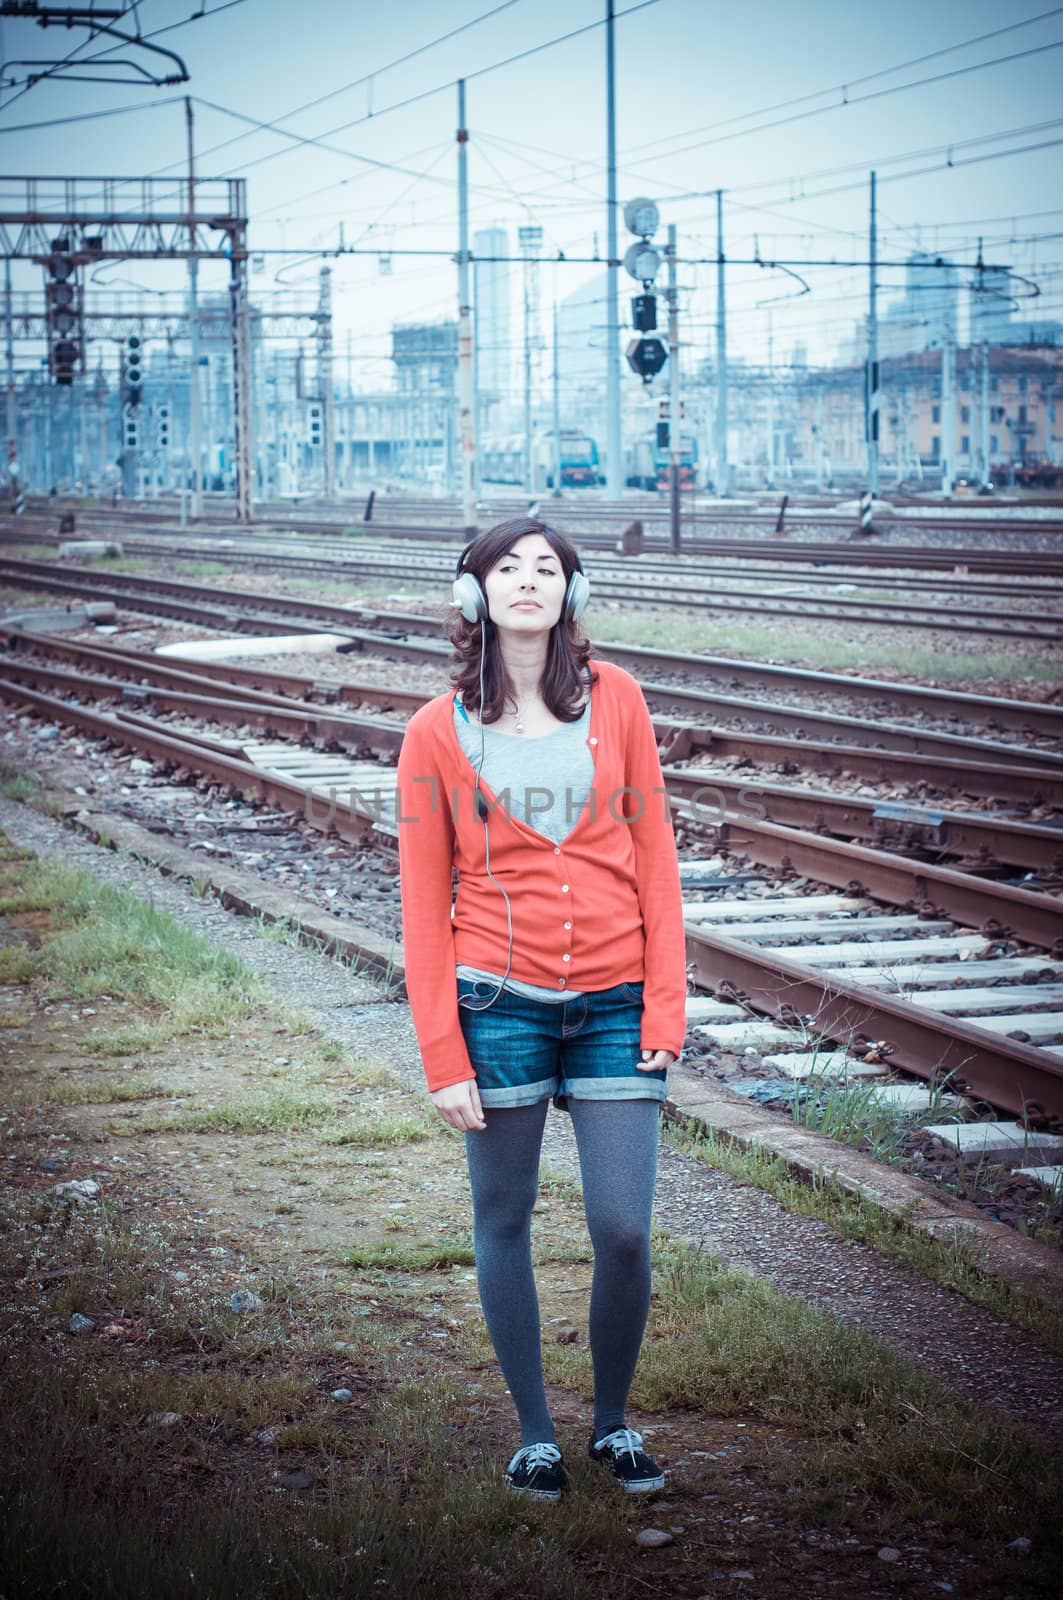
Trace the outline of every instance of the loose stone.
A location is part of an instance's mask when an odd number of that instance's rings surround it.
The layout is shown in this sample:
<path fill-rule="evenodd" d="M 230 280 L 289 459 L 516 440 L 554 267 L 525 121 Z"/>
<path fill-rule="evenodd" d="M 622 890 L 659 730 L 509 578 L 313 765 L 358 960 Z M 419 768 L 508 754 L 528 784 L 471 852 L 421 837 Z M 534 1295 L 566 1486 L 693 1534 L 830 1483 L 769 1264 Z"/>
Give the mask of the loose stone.
<path fill-rule="evenodd" d="M 636 1545 L 645 1549 L 656 1549 L 672 1544 L 675 1537 L 664 1529 L 648 1528 L 640 1531 L 635 1538 Z"/>
<path fill-rule="evenodd" d="M 252 1291 L 247 1289 L 237 1289 L 232 1295 L 230 1301 L 231 1309 L 238 1314 L 244 1314 L 262 1309 L 264 1303 L 260 1297 Z"/>

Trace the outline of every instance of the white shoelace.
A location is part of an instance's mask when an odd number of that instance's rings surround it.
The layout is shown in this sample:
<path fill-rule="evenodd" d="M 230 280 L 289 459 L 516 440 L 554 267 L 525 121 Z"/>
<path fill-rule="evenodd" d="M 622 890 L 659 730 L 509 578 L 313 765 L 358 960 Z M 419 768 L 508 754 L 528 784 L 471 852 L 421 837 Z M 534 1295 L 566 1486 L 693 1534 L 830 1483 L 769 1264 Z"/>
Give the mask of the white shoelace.
<path fill-rule="evenodd" d="M 515 1453 L 506 1470 L 511 1474 L 521 1462 L 525 1463 L 530 1471 L 538 1467 L 555 1465 L 561 1461 L 561 1452 L 558 1446 L 543 1442 L 521 1448 Z"/>
<path fill-rule="evenodd" d="M 595 1443 L 596 1451 L 607 1447 L 616 1457 L 625 1452 L 629 1453 L 634 1461 L 636 1452 L 643 1448 L 643 1436 L 631 1428 L 617 1428 Z"/>

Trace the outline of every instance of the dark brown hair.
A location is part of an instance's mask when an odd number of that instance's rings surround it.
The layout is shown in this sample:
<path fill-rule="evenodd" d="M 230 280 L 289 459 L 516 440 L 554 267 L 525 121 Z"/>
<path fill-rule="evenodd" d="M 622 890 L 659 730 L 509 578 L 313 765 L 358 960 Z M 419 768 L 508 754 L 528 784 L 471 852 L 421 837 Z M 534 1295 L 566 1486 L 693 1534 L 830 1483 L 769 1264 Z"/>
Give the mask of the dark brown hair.
<path fill-rule="evenodd" d="M 507 675 L 493 622 L 471 623 L 455 608 L 445 629 L 456 654 L 451 676 L 466 708 L 480 715 L 481 628 L 484 632 L 484 705 L 481 719 L 486 725 L 501 718 L 508 700 L 515 705 L 514 689 Z M 579 621 L 561 618 L 550 631 L 545 664 L 539 687 L 545 705 L 558 720 L 569 723 L 579 718 L 585 698 L 586 675 L 583 670 L 592 652 Z M 573 572 L 579 570 L 579 558 L 570 540 L 545 523 L 527 516 L 507 520 L 477 538 L 466 555 L 461 571 L 471 573 L 483 588 L 486 575 L 519 538 L 532 534 L 542 535 L 559 557 L 566 586 Z M 592 684 L 598 676 L 592 672 Z"/>

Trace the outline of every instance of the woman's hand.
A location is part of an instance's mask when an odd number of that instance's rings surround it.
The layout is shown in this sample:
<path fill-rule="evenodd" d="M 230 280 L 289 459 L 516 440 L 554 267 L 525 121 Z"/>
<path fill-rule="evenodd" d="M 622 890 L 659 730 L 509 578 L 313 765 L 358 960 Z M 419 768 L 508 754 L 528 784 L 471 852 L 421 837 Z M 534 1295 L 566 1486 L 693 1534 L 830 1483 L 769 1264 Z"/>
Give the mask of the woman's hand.
<path fill-rule="evenodd" d="M 641 1053 L 641 1061 L 636 1063 L 637 1069 L 646 1072 L 665 1070 L 675 1062 L 677 1058 L 672 1052 L 664 1050 L 652 1051 L 644 1049 Z"/>
<path fill-rule="evenodd" d="M 431 1098 L 442 1119 L 459 1132 L 482 1130 L 486 1128 L 476 1079 L 468 1079 L 432 1092 Z"/>

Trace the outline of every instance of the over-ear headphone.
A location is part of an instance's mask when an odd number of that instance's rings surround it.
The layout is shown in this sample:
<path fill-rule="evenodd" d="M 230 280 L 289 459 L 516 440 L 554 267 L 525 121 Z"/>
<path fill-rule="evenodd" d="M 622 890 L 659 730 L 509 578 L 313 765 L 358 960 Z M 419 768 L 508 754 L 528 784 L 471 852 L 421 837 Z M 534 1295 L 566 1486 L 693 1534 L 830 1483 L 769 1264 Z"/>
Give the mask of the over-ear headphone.
<path fill-rule="evenodd" d="M 452 591 L 453 604 L 470 624 L 488 619 L 488 608 L 485 593 L 479 581 L 472 573 L 463 570 L 465 560 L 475 541 L 472 542 L 461 553 L 457 561 Z M 576 566 L 569 579 L 561 612 L 561 620 L 568 621 L 577 619 L 586 608 L 590 597 L 590 584 L 577 553 Z"/>

